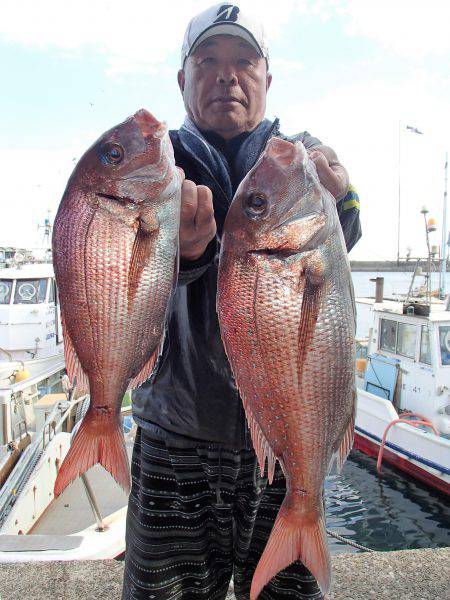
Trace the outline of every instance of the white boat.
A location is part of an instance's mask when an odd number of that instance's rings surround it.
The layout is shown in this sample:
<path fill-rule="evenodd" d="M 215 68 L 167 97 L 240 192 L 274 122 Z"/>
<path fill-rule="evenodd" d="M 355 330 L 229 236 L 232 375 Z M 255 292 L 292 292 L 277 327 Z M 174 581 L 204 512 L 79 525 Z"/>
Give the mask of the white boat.
<path fill-rule="evenodd" d="M 125 525 L 128 499 L 126 494 L 100 465 L 96 465 L 64 490 L 58 498 L 54 498 L 53 490 L 58 470 L 70 447 L 72 434 L 69 430 L 76 417 L 79 423 L 87 406 L 88 397 L 82 397 L 69 403 L 62 400 L 54 406 L 47 419 L 43 430 L 28 447 L 0 492 L 0 563 L 110 559 L 120 557 L 125 552 Z M 128 452 L 131 456 L 135 428 L 129 416 L 127 423 L 125 439 Z M 123 415 L 129 414 L 131 409 L 123 409 Z M 27 474 L 27 464 L 32 466 Z"/>
<path fill-rule="evenodd" d="M 52 264 L 47 262 L 32 264 L 18 264 L 4 268 L 0 272 L 0 484 L 6 476 L 5 461 L 11 466 L 14 462 L 14 447 L 19 445 L 21 450 L 28 444 L 36 431 L 37 405 L 44 394 L 61 391 L 61 379 L 65 371 L 64 354 L 60 315 Z"/>
<path fill-rule="evenodd" d="M 438 302 L 427 305 L 420 303 L 385 300 L 378 302 L 361 299 L 357 302 L 369 303 L 373 312 L 373 325 L 369 334 L 366 359 L 357 360 L 357 411 L 355 433 L 355 447 L 369 455 L 378 457 L 378 469 L 382 469 L 382 461 L 387 462 L 443 493 L 450 494 L 450 314 L 443 303 Z"/>
<path fill-rule="evenodd" d="M 60 466 L 70 447 L 73 427 L 83 417 L 89 398 L 69 398 L 64 388 L 65 363 L 59 305 L 52 264 L 48 262 L 25 264 L 17 262 L 0 270 L 0 562 L 115 558 L 125 551 L 125 523 L 127 497 L 110 476 L 98 465 L 92 468 L 87 475 L 70 486 L 55 500 L 53 493 L 54 483 Z M 128 451 L 131 455 L 133 435 L 133 429 L 127 436 Z"/>

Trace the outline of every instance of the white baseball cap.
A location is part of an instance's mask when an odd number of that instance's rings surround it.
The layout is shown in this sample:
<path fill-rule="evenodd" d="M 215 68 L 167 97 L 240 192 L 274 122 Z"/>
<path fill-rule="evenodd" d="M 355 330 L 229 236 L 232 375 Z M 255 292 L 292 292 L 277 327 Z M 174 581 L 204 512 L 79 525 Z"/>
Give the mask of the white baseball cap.
<path fill-rule="evenodd" d="M 253 15 L 243 12 L 236 4 L 220 3 L 209 8 L 192 18 L 186 30 L 182 47 L 181 58 L 181 63 L 182 69 L 186 59 L 198 46 L 202 42 L 209 37 L 222 34 L 238 36 L 246 41 L 250 44 L 268 61 L 268 52 L 265 33 L 263 26 L 259 19 Z"/>

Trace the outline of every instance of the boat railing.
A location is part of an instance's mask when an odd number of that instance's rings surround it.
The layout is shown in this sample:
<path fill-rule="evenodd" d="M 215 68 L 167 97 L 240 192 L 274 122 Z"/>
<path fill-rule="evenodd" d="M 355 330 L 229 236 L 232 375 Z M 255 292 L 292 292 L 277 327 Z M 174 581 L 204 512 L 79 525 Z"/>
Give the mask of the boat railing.
<path fill-rule="evenodd" d="M 15 440 L 19 439 L 19 440 L 26 436 L 28 432 L 27 424 L 25 419 L 21 419 L 21 420 L 13 424 L 12 429 L 12 439 Z"/>
<path fill-rule="evenodd" d="M 60 402 L 55 405 L 46 420 L 41 430 L 37 432 L 33 440 L 25 449 L 5 483 L 0 491 L 0 530 L 25 484 L 43 452 L 51 441 L 56 433 L 60 432 L 72 413 L 74 407 L 79 403 L 85 400 L 86 396 L 82 396 L 79 398 Z M 62 416 L 58 419 L 58 417 L 62 412 Z"/>
<path fill-rule="evenodd" d="M 22 454 L 0 492 L 0 531 L 14 504 L 29 478 L 34 468 L 45 450 L 55 435 L 63 430 L 69 431 L 72 429 L 70 419 L 74 414 L 74 409 L 81 408 L 88 398 L 85 394 L 74 400 L 74 389 L 67 400 L 57 403 L 53 408 L 40 431 L 36 433 L 34 439 L 25 449 Z M 103 531 L 104 527 L 93 492 L 85 476 L 83 481 L 89 501 L 97 521 L 98 529 Z M 132 415 L 131 405 L 121 408 L 121 417 Z M 79 417 L 83 418 L 85 412 L 81 409 Z"/>

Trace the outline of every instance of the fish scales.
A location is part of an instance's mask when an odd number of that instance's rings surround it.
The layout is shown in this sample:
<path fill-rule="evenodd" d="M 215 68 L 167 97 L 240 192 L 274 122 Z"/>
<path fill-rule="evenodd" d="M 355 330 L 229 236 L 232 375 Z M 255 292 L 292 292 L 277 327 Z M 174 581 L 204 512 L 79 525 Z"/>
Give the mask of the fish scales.
<path fill-rule="evenodd" d="M 321 186 L 302 146 L 274 139 L 270 142 L 263 156 L 238 189 L 225 223 L 219 269 L 218 308 L 222 337 L 243 402 L 261 468 L 267 458 L 270 482 L 273 474 L 275 457 L 280 462 L 287 479 L 287 493 L 266 548 L 255 573 L 250 598 L 254 600 L 270 579 L 299 557 L 317 579 L 323 592 L 327 594 L 330 584 L 330 561 L 326 545 L 322 496 L 324 479 L 335 456 L 340 468 L 352 444 L 355 403 L 354 376 L 354 340 L 355 328 L 351 277 L 334 201 Z M 260 213 L 262 203 L 266 210 Z"/>
<path fill-rule="evenodd" d="M 120 412 L 123 395 L 127 389 L 139 384 L 149 376 L 162 342 L 168 305 L 176 280 L 178 264 L 178 236 L 182 174 L 175 166 L 173 153 L 166 127 L 146 111 L 141 110 L 128 120 L 103 135 L 83 156 L 70 179 L 55 220 L 53 240 L 54 262 L 62 313 L 67 370 L 72 381 L 76 375 L 80 389 L 89 390 L 91 398 L 90 406 L 59 473 L 55 486 L 55 495 L 61 493 L 65 486 L 95 463 L 100 462 L 127 491 L 130 485 L 129 468 L 121 429 Z"/>

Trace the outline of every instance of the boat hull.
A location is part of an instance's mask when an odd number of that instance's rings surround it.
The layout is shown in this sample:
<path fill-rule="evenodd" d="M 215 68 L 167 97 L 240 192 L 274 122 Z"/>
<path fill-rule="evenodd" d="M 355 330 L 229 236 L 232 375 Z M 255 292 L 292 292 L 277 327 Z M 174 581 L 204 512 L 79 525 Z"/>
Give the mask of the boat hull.
<path fill-rule="evenodd" d="M 450 483 L 419 466 L 404 456 L 386 447 L 383 453 L 383 461 L 393 466 L 425 484 L 445 494 L 450 495 Z M 355 431 L 355 437 L 354 448 L 371 457 L 377 458 L 380 449 L 381 441 L 379 438 L 357 428 Z"/>
<path fill-rule="evenodd" d="M 442 493 L 450 495 L 450 440 L 437 436 L 431 432 L 426 432 L 410 425 L 401 423 L 391 428 L 388 434 L 383 454 L 383 461 L 389 464 Z M 374 395 L 364 390 L 358 389 L 358 397 L 354 447 L 372 457 L 378 457 L 384 432 L 387 426 L 399 416 L 391 402 Z"/>

